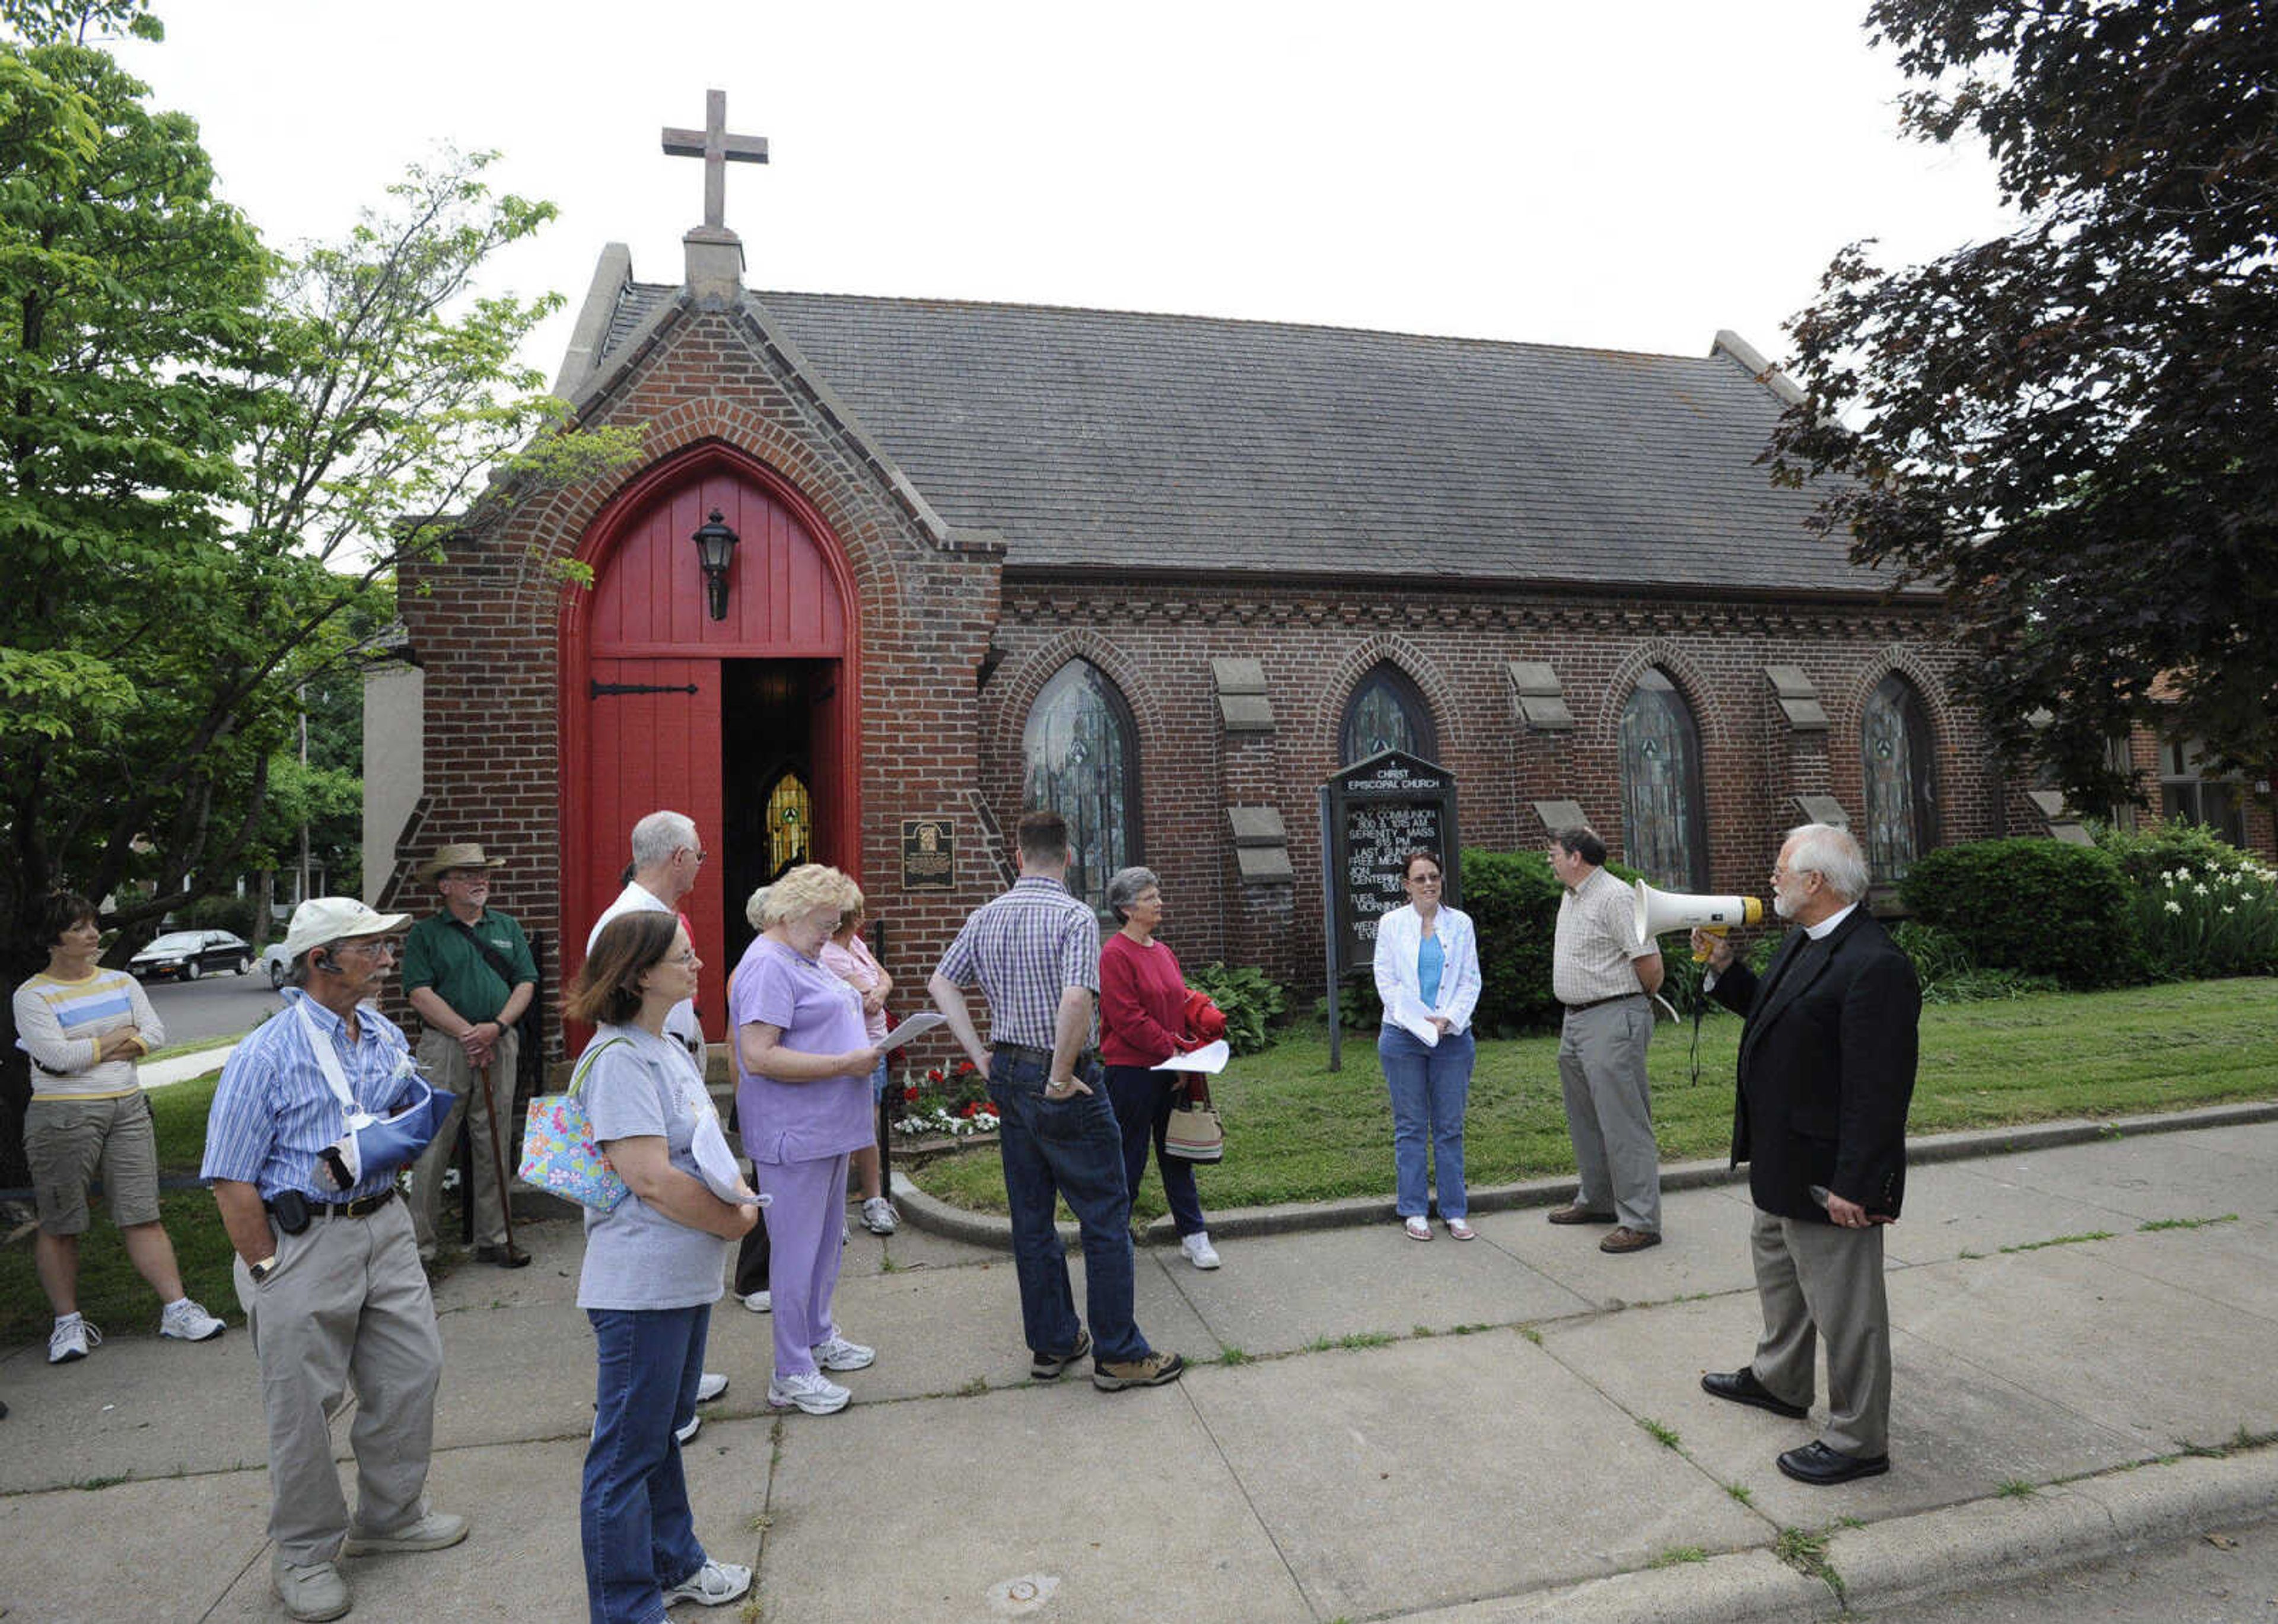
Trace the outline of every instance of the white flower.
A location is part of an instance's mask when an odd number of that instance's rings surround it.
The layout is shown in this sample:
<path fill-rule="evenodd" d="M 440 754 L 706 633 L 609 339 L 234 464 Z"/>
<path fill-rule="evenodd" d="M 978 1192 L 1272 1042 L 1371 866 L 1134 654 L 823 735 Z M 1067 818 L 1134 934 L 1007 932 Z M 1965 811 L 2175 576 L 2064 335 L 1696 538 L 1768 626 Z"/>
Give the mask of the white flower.
<path fill-rule="evenodd" d="M 2232 905 L 2225 905 L 2221 908 L 2221 914 L 2229 915 L 2235 913 L 2236 908 Z"/>
<path fill-rule="evenodd" d="M 2180 914 L 2183 911 L 2181 903 L 2170 898 L 2164 904 L 2165 909 L 2168 913 Z"/>

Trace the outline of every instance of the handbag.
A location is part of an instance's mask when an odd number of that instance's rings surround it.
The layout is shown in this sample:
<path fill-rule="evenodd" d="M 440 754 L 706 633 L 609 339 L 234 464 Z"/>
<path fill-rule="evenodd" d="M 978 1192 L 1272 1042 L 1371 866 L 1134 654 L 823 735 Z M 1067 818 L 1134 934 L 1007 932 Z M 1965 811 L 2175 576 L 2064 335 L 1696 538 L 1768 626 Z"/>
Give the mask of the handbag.
<path fill-rule="evenodd" d="M 580 1058 L 565 1093 L 532 1098 L 526 1114 L 523 1154 L 516 1175 L 523 1182 L 600 1213 L 608 1213 L 629 1194 L 628 1187 L 594 1142 L 590 1117 L 577 1094 L 588 1069 L 599 1054 L 624 1039 L 614 1038 L 591 1048 Z"/>
<path fill-rule="evenodd" d="M 1211 1102 L 1207 1084 L 1200 1075 L 1195 1075 L 1188 1084 L 1181 1102 L 1170 1112 L 1163 1146 L 1164 1155 L 1195 1163 L 1216 1163 L 1222 1160 L 1224 1150 L 1223 1127 L 1219 1114 Z"/>

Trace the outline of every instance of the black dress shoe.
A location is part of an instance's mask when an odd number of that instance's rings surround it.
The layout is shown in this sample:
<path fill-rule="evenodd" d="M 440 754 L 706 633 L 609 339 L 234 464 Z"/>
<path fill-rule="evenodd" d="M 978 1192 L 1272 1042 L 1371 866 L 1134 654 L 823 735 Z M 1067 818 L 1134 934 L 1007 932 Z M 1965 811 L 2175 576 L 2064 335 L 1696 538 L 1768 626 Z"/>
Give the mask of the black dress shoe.
<path fill-rule="evenodd" d="M 1788 1403 L 1773 1395 L 1754 1375 L 1752 1368 L 1746 1367 L 1731 1373 L 1714 1372 L 1703 1374 L 1701 1384 L 1703 1390 L 1713 1396 L 1731 1401 L 1762 1408 L 1788 1418 L 1802 1418 L 1808 1415 L 1809 1407 Z"/>
<path fill-rule="evenodd" d="M 1835 1451 L 1820 1440 L 1780 1454 L 1776 1461 L 1779 1470 L 1789 1477 L 1808 1484 L 1822 1486 L 1837 1484 L 1859 1478 L 1887 1473 L 1890 1462 L 1887 1454 L 1869 1457 L 1852 1456 Z"/>
<path fill-rule="evenodd" d="M 481 1246 L 475 1250 L 478 1262 L 494 1264 L 503 1269 L 516 1269 L 529 1265 L 533 1260 L 531 1254 L 512 1242 L 501 1246 Z"/>

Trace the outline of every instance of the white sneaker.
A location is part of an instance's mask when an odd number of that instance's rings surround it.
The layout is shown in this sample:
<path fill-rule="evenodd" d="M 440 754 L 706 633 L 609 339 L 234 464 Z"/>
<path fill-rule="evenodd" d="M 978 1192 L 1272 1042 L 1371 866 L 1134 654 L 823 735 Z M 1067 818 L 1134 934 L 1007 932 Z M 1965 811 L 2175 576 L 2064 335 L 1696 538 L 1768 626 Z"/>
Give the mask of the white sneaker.
<path fill-rule="evenodd" d="M 875 1361 L 875 1348 L 853 1343 L 835 1331 L 829 1338 L 811 1350 L 822 1369 L 838 1372 L 852 1371 L 867 1368 Z"/>
<path fill-rule="evenodd" d="M 226 1329 L 225 1322 L 209 1314 L 198 1302 L 186 1298 L 165 1308 L 162 1315 L 160 1331 L 162 1337 L 200 1342 L 221 1336 Z"/>
<path fill-rule="evenodd" d="M 771 1312 L 772 1306 L 771 1291 L 763 1289 L 745 1295 L 741 1299 L 745 1307 L 754 1313 L 767 1314 Z"/>
<path fill-rule="evenodd" d="M 1221 1261 L 1219 1254 L 1212 1245 L 1206 1231 L 1199 1231 L 1181 1239 L 1181 1251 L 1198 1269 L 1207 1270 L 1219 1269 Z"/>
<path fill-rule="evenodd" d="M 73 1361 L 86 1358 L 91 1346 L 99 1346 L 103 1339 L 101 1332 L 76 1314 L 66 1320 L 57 1320 L 51 1331 L 49 1352 L 49 1362 L 52 1365 Z"/>
<path fill-rule="evenodd" d="M 676 1438 L 684 1448 L 692 1442 L 700 1431 L 703 1419 L 700 1414 L 692 1414 L 690 1422 L 683 1428 L 676 1430 Z"/>
<path fill-rule="evenodd" d="M 831 1382 L 818 1371 L 770 1378 L 768 1399 L 771 1409 L 796 1408 L 813 1414 L 830 1414 L 845 1408 L 852 1396 L 849 1390 Z"/>
<path fill-rule="evenodd" d="M 394 1534 L 383 1535 L 357 1532 L 353 1526 L 340 1550 L 343 1556 L 358 1556 L 376 1553 L 427 1552 L 448 1548 L 467 1538 L 471 1521 L 462 1514 L 431 1510 L 424 1513 L 416 1521 Z"/>
<path fill-rule="evenodd" d="M 706 1371 L 701 1375 L 696 1394 L 696 1403 L 705 1403 L 718 1399 L 728 1390 L 729 1377 L 723 1373 Z"/>
<path fill-rule="evenodd" d="M 662 1600 L 668 1606 L 679 1601 L 692 1600 L 704 1606 L 719 1606 L 742 1597 L 752 1585 L 753 1571 L 746 1567 L 708 1559 L 695 1574 L 662 1591 Z"/>
<path fill-rule="evenodd" d="M 862 1203 L 861 1211 L 867 1229 L 874 1234 L 883 1236 L 893 1234 L 898 1227 L 898 1215 L 888 1199 L 883 1195 L 866 1199 Z"/>

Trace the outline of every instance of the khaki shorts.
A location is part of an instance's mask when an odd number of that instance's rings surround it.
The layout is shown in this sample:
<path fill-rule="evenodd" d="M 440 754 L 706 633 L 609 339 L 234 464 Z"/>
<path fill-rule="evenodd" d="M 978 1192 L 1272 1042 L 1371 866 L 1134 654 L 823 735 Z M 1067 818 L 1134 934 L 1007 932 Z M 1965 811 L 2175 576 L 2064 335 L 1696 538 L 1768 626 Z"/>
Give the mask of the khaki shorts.
<path fill-rule="evenodd" d="M 90 1227 L 88 1187 L 99 1170 L 114 1224 L 122 1228 L 160 1221 L 154 1122 L 146 1097 L 139 1093 L 111 1099 L 80 1100 L 35 1096 L 26 1108 L 25 1142 L 41 1231 L 53 1236 L 78 1236 Z"/>

